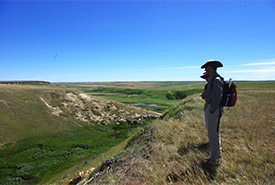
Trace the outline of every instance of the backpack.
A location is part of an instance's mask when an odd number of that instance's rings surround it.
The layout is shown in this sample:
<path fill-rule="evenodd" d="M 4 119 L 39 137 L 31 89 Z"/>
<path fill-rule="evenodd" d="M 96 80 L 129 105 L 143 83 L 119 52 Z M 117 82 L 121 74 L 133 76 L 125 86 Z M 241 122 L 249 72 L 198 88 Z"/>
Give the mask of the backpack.
<path fill-rule="evenodd" d="M 235 105 L 237 100 L 237 87 L 235 83 L 233 81 L 230 85 L 231 80 L 230 78 L 228 82 L 227 82 L 222 79 L 223 83 L 223 94 L 221 102 L 221 105 L 225 107 L 231 107 Z"/>

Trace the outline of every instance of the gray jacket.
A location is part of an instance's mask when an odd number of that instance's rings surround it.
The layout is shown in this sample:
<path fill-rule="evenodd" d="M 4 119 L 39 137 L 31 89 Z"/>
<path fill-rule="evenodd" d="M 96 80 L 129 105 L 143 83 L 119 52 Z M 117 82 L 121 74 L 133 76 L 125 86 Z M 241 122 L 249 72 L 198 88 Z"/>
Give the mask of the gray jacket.
<path fill-rule="evenodd" d="M 221 78 L 218 73 L 214 72 L 210 77 L 210 79 L 207 85 L 205 92 L 205 98 L 206 106 L 209 106 L 210 104 L 210 112 L 212 113 L 216 111 L 220 106 L 220 104 L 222 99 L 223 89 L 223 82 Z"/>

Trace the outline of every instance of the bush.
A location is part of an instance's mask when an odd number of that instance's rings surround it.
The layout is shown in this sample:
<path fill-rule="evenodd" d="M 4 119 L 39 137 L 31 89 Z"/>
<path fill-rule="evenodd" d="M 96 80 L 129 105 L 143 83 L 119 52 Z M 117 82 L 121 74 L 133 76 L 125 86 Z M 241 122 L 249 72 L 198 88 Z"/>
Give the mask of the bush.
<path fill-rule="evenodd" d="M 175 99 L 177 99 L 177 100 L 186 98 L 188 96 L 184 93 L 186 92 L 180 91 L 176 91 L 174 94 Z"/>
<path fill-rule="evenodd" d="M 175 99 L 173 94 L 170 92 L 167 94 L 166 93 L 166 98 L 169 100 L 174 100 Z"/>

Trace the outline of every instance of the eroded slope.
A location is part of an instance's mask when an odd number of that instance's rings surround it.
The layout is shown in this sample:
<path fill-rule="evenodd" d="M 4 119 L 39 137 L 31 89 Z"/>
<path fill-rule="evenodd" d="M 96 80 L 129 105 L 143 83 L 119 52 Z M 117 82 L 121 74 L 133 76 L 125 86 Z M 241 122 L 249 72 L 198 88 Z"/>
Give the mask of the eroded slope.
<path fill-rule="evenodd" d="M 113 101 L 105 100 L 90 96 L 79 91 L 43 86 L 0 85 L 0 90 L 0 142 L 1 146 L 6 143 L 10 143 L 32 135 L 43 135 L 51 133 L 55 133 L 64 130 L 70 130 L 89 124 L 106 124 L 124 122 L 139 124 L 144 118 L 150 118 L 159 116 L 159 114 Z"/>

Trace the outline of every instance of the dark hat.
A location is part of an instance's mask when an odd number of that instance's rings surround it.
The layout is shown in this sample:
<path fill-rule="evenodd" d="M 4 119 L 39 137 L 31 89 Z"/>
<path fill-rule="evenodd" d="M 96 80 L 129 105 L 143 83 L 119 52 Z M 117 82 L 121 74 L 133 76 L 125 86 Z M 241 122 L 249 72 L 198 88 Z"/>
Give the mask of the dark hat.
<path fill-rule="evenodd" d="M 210 66 L 216 69 L 216 68 L 221 67 L 223 67 L 222 63 L 219 61 L 214 60 L 211 60 L 207 61 L 203 66 L 202 64 L 201 68 L 205 68 L 209 66 Z"/>
<path fill-rule="evenodd" d="M 208 73 L 207 75 L 206 73 L 207 72 L 203 73 L 203 75 L 199 76 L 204 79 L 205 79 L 209 77 Z"/>

